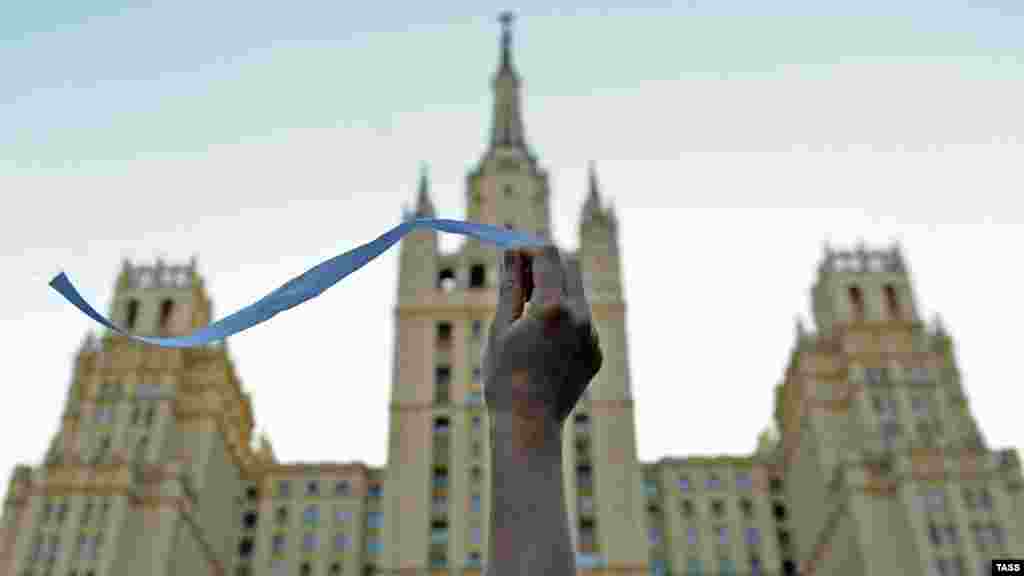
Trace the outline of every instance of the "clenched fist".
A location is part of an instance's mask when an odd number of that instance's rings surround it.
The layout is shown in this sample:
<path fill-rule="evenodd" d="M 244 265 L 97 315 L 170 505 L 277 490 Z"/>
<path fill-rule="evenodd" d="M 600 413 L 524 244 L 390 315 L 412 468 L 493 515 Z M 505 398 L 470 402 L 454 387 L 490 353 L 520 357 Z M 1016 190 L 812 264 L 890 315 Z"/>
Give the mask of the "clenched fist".
<path fill-rule="evenodd" d="M 492 423 L 492 497 L 491 540 L 486 576 L 537 574 L 557 576 L 575 574 L 575 558 L 570 538 L 563 488 L 561 436 L 563 423 L 602 364 L 602 356 L 578 268 L 565 266 L 556 247 L 550 246 L 540 250 L 505 251 L 502 258 L 498 306 L 490 331 L 484 361 L 485 397 Z"/>

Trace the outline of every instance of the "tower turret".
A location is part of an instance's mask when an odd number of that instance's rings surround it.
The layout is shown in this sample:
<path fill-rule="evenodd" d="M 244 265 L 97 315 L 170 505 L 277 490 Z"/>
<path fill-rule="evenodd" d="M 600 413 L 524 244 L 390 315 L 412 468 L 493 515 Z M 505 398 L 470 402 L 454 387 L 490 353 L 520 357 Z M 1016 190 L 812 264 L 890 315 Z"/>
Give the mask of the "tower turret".
<path fill-rule="evenodd" d="M 584 277 L 584 284 L 591 299 L 622 299 L 621 267 L 618 240 L 618 220 L 613 206 L 603 206 L 595 166 L 591 161 L 589 168 L 588 194 L 582 212 L 579 225 L 580 259 Z"/>
<path fill-rule="evenodd" d="M 418 229 L 405 236 L 400 243 L 400 265 L 398 287 L 398 299 L 400 304 L 415 298 L 436 287 L 437 261 L 439 246 L 437 232 L 427 229 Z M 428 171 L 425 164 L 421 168 L 415 208 L 412 212 L 406 211 L 403 217 L 407 219 L 424 218 L 431 218 L 436 216 L 434 205 L 430 196 Z"/>
<path fill-rule="evenodd" d="M 818 278 L 812 290 L 815 324 L 818 331 L 826 336 L 838 326 L 860 325 L 885 322 L 918 323 L 919 319 L 909 275 L 899 245 L 895 243 L 887 250 L 867 250 L 861 242 L 855 250 L 837 251 L 826 245 L 825 253 L 818 270 Z"/>
<path fill-rule="evenodd" d="M 116 325 L 135 334 L 149 336 L 164 336 L 183 335 L 208 324 L 212 315 L 212 306 L 203 289 L 201 279 L 196 272 L 196 261 L 194 256 L 187 265 L 169 265 L 158 258 L 154 266 L 134 265 L 125 259 L 117 282 L 110 315 Z"/>

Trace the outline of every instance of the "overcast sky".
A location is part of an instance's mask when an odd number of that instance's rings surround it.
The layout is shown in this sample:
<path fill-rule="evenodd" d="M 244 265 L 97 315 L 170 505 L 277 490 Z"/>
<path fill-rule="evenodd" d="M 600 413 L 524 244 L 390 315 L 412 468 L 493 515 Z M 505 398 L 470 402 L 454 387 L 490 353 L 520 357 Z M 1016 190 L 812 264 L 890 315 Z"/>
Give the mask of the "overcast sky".
<path fill-rule="evenodd" d="M 552 176 L 555 237 L 573 249 L 589 160 L 596 161 L 604 192 L 619 209 L 640 457 L 747 452 L 771 419 L 773 387 L 783 375 L 798 314 L 809 320 L 809 292 L 826 239 L 837 245 L 903 243 L 923 316 L 941 313 L 954 336 L 967 390 L 985 437 L 994 447 L 1024 446 L 1019 354 L 1024 233 L 1024 11 L 1016 1 L 843 2 L 706 0 L 636 4 L 631 9 L 582 7 L 549 8 L 547 2 L 519 2 L 514 58 L 524 77 L 526 136 Z M 440 216 L 463 218 L 465 173 L 484 151 L 491 104 L 489 81 L 497 62 L 499 4 L 488 2 L 400 3 L 282 2 L 167 0 L 148 6 L 111 1 L 18 3 L 0 16 L 0 197 L 0 250 L 6 283 L 0 317 L 7 398 L 0 422 L 0 469 L 39 462 L 59 423 L 74 354 L 85 333 L 98 327 L 46 286 L 53 274 L 65 269 L 90 303 L 107 313 L 120 260 L 185 262 L 196 253 L 218 318 L 249 304 L 307 268 L 375 237 L 398 222 L 402 203 L 413 201 L 420 162 L 428 163 Z M 385 462 L 398 251 L 391 251 L 321 297 L 230 340 L 244 386 L 253 394 L 256 418 L 284 460 Z"/>

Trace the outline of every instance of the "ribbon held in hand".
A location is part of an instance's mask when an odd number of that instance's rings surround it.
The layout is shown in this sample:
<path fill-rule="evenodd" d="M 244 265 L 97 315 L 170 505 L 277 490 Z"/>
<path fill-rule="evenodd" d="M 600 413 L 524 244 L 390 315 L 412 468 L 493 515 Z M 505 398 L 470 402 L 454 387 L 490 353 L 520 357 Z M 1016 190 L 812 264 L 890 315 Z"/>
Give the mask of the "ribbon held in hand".
<path fill-rule="evenodd" d="M 268 320 L 275 315 L 316 297 L 384 252 L 413 230 L 419 228 L 429 228 L 442 232 L 464 235 L 507 249 L 544 246 L 551 242 L 529 234 L 482 224 L 448 219 L 420 218 L 403 222 L 373 241 L 325 261 L 291 280 L 262 299 L 189 335 L 180 337 L 149 337 L 133 335 L 118 327 L 91 307 L 81 296 L 65 273 L 61 272 L 50 281 L 49 285 L 71 303 L 92 319 L 112 330 L 137 341 L 168 348 L 183 348 L 196 347 L 224 339 Z"/>

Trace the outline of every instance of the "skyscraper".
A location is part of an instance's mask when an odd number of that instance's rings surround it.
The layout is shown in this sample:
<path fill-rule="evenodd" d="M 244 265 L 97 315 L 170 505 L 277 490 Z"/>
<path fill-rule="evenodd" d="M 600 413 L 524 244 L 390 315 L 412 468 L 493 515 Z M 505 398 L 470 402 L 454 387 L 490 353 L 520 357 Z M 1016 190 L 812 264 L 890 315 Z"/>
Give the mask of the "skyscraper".
<path fill-rule="evenodd" d="M 497 252 L 468 239 L 454 253 L 441 252 L 435 232 L 417 230 L 400 243 L 387 467 L 377 469 L 357 462 L 279 463 L 267 438 L 253 438 L 255 416 L 225 344 L 186 350 L 143 346 L 112 334 L 86 339 L 77 355 L 60 425 L 41 467 L 18 466 L 11 477 L 0 522 L 0 574 L 22 576 L 194 576 L 202 574 L 332 576 L 347 574 L 477 574 L 486 560 L 490 437 L 481 379 L 481 346 L 496 305 Z M 815 327 L 798 326 L 788 366 L 777 389 L 774 426 L 751 455 L 667 458 L 651 463 L 638 462 L 616 213 L 603 198 L 593 164 L 578 229 L 580 250 L 564 256 L 581 270 L 604 352 L 604 365 L 565 426 L 564 445 L 567 506 L 582 574 L 831 574 L 855 576 L 987 574 L 989 558 L 1024 553 L 1024 495 L 1017 452 L 989 450 L 971 413 L 947 331 L 919 319 L 910 278 L 898 246 L 884 251 L 825 252 L 812 293 Z M 550 236 L 550 189 L 546 172 L 527 144 L 520 77 L 512 55 L 512 17 L 505 14 L 502 23 L 490 140 L 466 185 L 466 219 Z M 153 266 L 122 265 L 109 316 L 138 334 L 182 334 L 209 323 L 212 304 L 195 266 L 158 263 Z M 411 217 L 435 215 L 428 173 L 422 172 Z"/>

